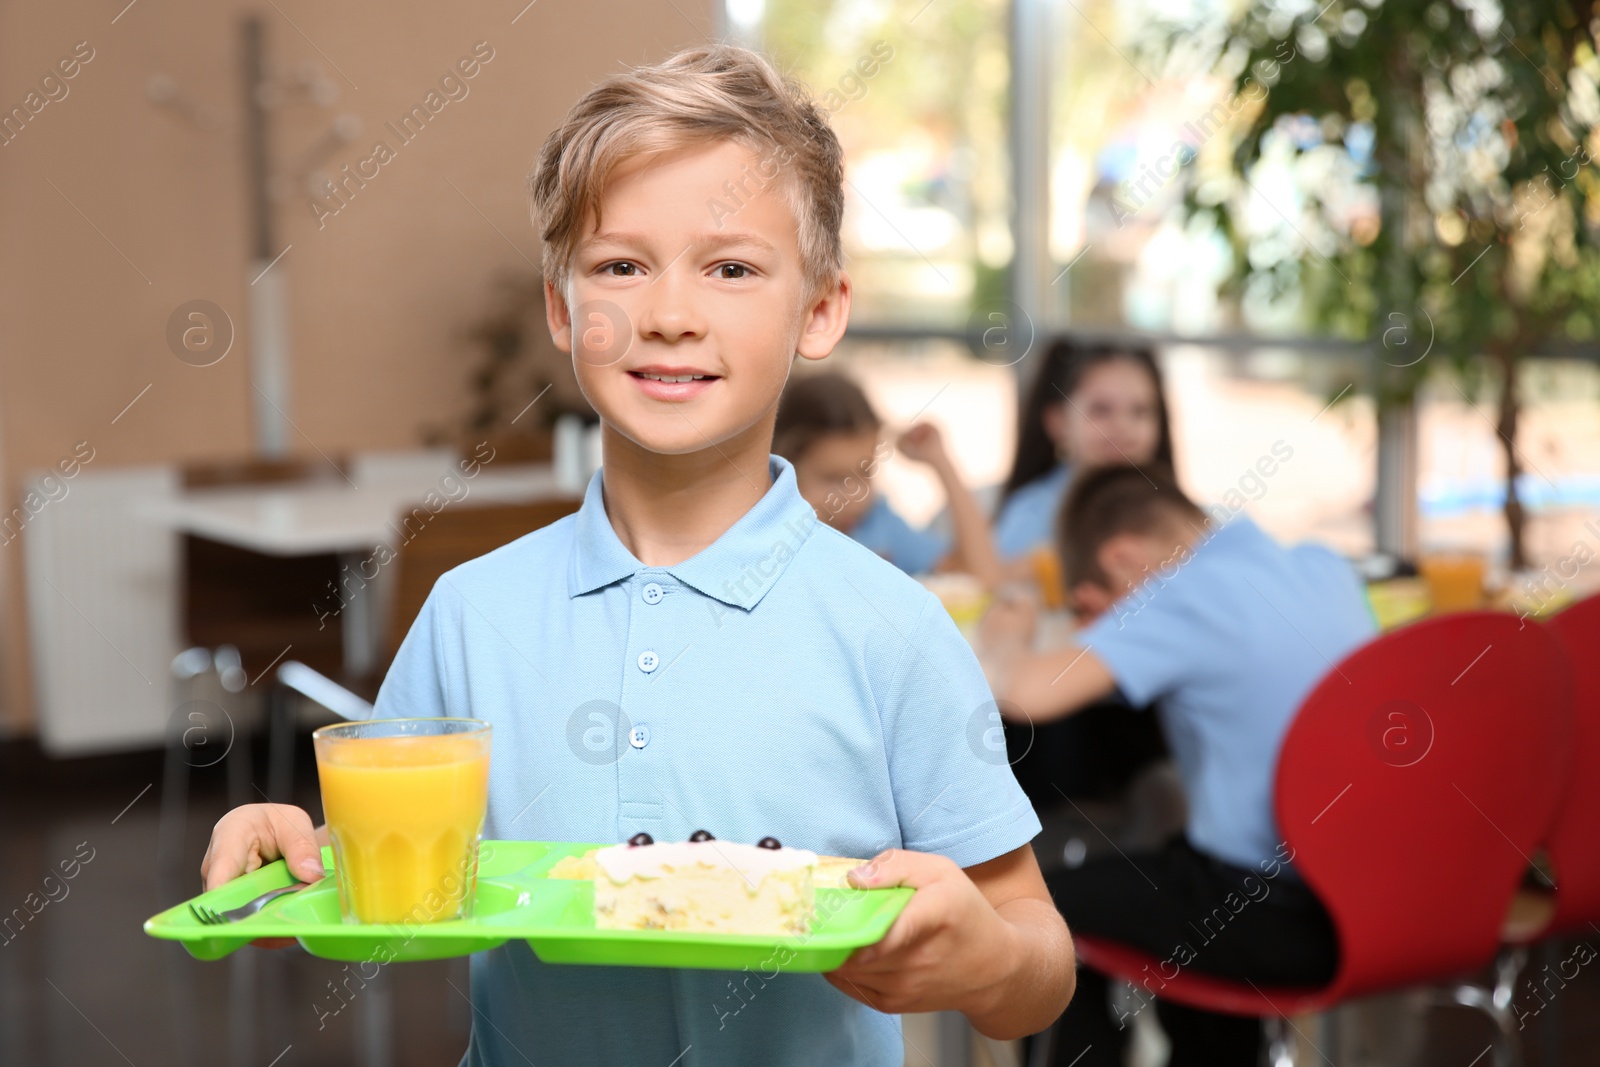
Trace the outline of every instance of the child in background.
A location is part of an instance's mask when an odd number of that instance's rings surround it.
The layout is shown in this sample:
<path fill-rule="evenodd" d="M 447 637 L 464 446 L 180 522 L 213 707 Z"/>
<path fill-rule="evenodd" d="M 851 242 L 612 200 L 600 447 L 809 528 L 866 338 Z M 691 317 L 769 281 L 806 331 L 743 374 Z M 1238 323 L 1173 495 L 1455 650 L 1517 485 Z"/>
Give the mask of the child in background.
<path fill-rule="evenodd" d="M 935 570 L 959 569 L 972 574 L 991 590 L 999 583 L 999 563 L 986 521 L 947 453 L 937 427 L 924 421 L 907 429 L 892 446 L 880 438 L 882 424 L 861 388 L 843 373 L 825 372 L 793 377 L 785 389 L 777 413 L 773 451 L 794 464 L 800 492 L 825 521 L 913 576 Z M 872 486 L 872 478 L 880 464 L 896 451 L 905 458 L 931 466 L 944 488 L 954 531 L 954 546 L 943 533 L 911 527 Z"/>
<path fill-rule="evenodd" d="M 1073 478 L 1087 470 L 1112 463 L 1173 470 L 1173 448 L 1160 368 L 1149 348 L 1090 344 L 1062 336 L 1046 348 L 1023 405 L 1014 467 L 1002 487 L 994 534 L 1003 580 L 1032 584 L 1047 609 L 1069 606 L 1081 620 L 1104 606 L 1093 586 L 1071 588 L 1064 580 L 1052 531 Z M 1114 696 L 1070 720 L 1027 727 L 1007 726 L 1008 742 L 1017 757 L 1013 768 L 1024 789 L 1039 807 L 1058 804 L 1062 795 L 1102 799 L 1120 794 L 1145 769 L 1168 755 L 1168 745 L 1155 717 L 1132 713 L 1120 697 Z"/>
<path fill-rule="evenodd" d="M 1038 550 L 1053 548 L 1052 528 L 1075 472 L 1108 464 L 1156 465 L 1170 472 L 1173 468 L 1173 451 L 1161 373 L 1151 350 L 1141 347 L 1090 345 L 1061 337 L 1048 348 L 1023 405 L 1014 468 L 1002 486 L 995 521 L 994 544 L 1010 576 L 1021 577 L 1032 572 L 1016 565 Z"/>
<path fill-rule="evenodd" d="M 1030 651 L 1031 602 L 1002 603 L 987 615 L 980 636 L 997 699 L 1034 722 L 1070 716 L 1118 688 L 1136 705 L 1157 704 L 1190 802 L 1186 831 L 1157 852 L 1097 858 L 1047 876 L 1053 896 L 1072 930 L 1112 939 L 1199 972 L 1266 985 L 1318 986 L 1331 979 L 1337 963 L 1337 937 L 1323 906 L 1295 872 L 1273 814 L 1273 784 L 1281 741 L 1300 704 L 1331 666 L 1372 636 L 1373 626 L 1360 581 L 1350 564 L 1320 546 L 1282 547 L 1245 516 L 1216 526 L 1164 473 L 1117 465 L 1079 475 L 1061 517 L 1060 549 L 1069 580 L 1097 589 L 1106 611 L 1069 647 L 1043 655 Z M 1156 997 L 1161 1021 L 1173 1043 L 1170 1066 L 1255 1067 L 1262 1035 L 1259 1019 L 1208 1013 L 1163 1001 Z M 1120 1064 L 1127 1031 L 1108 1015 L 1105 980 L 1087 970 L 1080 974 L 1080 993 L 1061 1021 L 1061 1064 L 1090 1045 L 1077 1067 Z M 1198 932 L 1231 892 L 1252 900 L 1213 937 Z"/>

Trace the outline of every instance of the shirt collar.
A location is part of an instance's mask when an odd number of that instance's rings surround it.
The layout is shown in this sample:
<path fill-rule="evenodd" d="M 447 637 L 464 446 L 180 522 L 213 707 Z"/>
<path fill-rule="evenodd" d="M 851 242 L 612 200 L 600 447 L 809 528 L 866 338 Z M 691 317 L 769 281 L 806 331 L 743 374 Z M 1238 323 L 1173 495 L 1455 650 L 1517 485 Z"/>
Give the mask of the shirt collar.
<path fill-rule="evenodd" d="M 678 580 L 719 601 L 748 610 L 754 607 L 775 583 L 819 521 L 815 511 L 799 494 L 793 466 L 778 455 L 769 455 L 769 471 L 774 483 L 757 503 L 712 544 L 688 560 L 663 569 Z M 576 521 L 568 569 L 568 596 L 575 597 L 625 579 L 647 568 L 621 543 L 605 511 L 602 493 L 603 468 L 592 476 Z"/>

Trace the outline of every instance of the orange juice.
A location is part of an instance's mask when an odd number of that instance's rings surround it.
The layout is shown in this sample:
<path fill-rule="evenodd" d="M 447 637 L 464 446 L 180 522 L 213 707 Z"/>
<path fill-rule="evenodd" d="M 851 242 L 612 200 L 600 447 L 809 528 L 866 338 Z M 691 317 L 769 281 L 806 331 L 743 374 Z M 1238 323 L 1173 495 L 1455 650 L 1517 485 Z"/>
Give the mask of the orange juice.
<path fill-rule="evenodd" d="M 489 758 L 489 726 L 472 720 L 380 720 L 329 727 L 314 734 L 323 804 L 334 854 L 341 909 L 346 921 L 367 923 L 434 922 L 469 915 L 477 863 L 477 846 L 486 810 Z M 467 725 L 437 733 L 434 726 L 415 727 L 412 732 L 392 732 L 406 724 L 452 724 Z"/>
<path fill-rule="evenodd" d="M 1041 546 L 1033 551 L 1028 558 L 1033 577 L 1041 592 L 1045 609 L 1055 610 L 1064 606 L 1066 602 L 1063 571 L 1060 558 L 1054 550 L 1046 546 Z"/>
<path fill-rule="evenodd" d="M 1464 553 L 1439 553 L 1426 555 L 1419 562 L 1419 569 L 1427 585 L 1435 613 L 1469 610 L 1480 607 L 1484 599 L 1484 583 L 1487 567 L 1486 562 L 1482 557 Z"/>

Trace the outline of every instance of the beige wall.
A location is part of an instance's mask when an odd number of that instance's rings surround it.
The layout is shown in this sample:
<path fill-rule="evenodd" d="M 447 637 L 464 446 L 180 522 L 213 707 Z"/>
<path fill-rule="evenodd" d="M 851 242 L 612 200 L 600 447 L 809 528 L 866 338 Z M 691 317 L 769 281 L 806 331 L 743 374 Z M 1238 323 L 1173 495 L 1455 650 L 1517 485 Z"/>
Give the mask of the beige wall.
<path fill-rule="evenodd" d="M 0 485 L 9 511 L 28 469 L 53 465 L 84 439 L 95 449 L 94 469 L 245 454 L 252 445 L 246 294 L 250 280 L 238 18 L 254 5 L 190 0 L 140 0 L 132 5 L 78 2 L 0 5 L 0 114 L 27 103 L 27 93 L 83 40 L 95 54 L 0 152 Z M 320 68 L 341 90 L 332 108 L 294 104 L 275 113 L 274 149 L 281 164 L 296 158 L 343 112 L 360 117 L 364 132 L 329 157 L 330 170 L 366 157 L 381 137 L 396 156 L 319 229 L 300 182 L 279 205 L 277 246 L 293 245 L 276 267 L 288 284 L 293 353 L 292 416 L 302 432 L 290 446 L 299 455 L 415 444 L 420 424 L 451 418 L 465 407 L 469 353 L 460 329 L 490 304 L 492 278 L 539 260 L 523 190 L 524 177 L 545 135 L 581 90 L 621 64 L 652 60 L 714 35 L 713 0 L 634 0 L 619 6 L 543 2 L 446 5 L 406 1 L 337 6 L 278 0 L 261 6 L 274 66 L 287 76 L 307 63 Z M 32 730 L 21 563 L 27 536 L 0 548 L 0 734 Z M 179 303 L 210 299 L 230 313 L 238 336 L 226 359 L 196 368 L 176 359 L 165 343 L 166 320 Z M 481 41 L 495 54 L 411 143 L 403 145 L 383 126 L 408 110 Z M 147 84 L 162 73 L 217 120 L 205 131 L 148 102 Z M 148 385 L 138 403 L 111 422 Z"/>

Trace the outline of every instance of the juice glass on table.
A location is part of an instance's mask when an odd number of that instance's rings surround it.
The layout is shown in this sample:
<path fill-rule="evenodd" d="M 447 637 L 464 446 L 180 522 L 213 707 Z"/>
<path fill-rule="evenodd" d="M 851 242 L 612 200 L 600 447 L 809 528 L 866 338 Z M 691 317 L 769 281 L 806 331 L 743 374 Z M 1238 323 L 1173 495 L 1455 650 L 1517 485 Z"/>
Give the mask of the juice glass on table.
<path fill-rule="evenodd" d="M 1482 556 L 1467 552 L 1429 552 L 1420 559 L 1418 567 L 1428 588 L 1434 611 L 1440 613 L 1469 610 L 1482 606 L 1484 599 L 1484 586 L 1488 563 Z"/>
<path fill-rule="evenodd" d="M 917 580 L 937 596 L 959 629 L 965 634 L 971 635 L 993 598 L 980 580 L 971 575 L 959 572 L 941 573 L 928 573 L 917 576 Z"/>
<path fill-rule="evenodd" d="M 1049 546 L 1041 546 L 1029 553 L 1028 560 L 1031 574 L 1041 593 L 1046 610 L 1057 610 L 1067 605 L 1062 563 L 1057 553 Z"/>
<path fill-rule="evenodd" d="M 479 838 L 486 812 L 491 726 L 474 719 L 415 718 L 370 720 L 323 727 L 313 734 L 323 806 L 334 856 L 341 913 L 345 923 L 436 922 L 470 916 L 475 884 Z"/>

